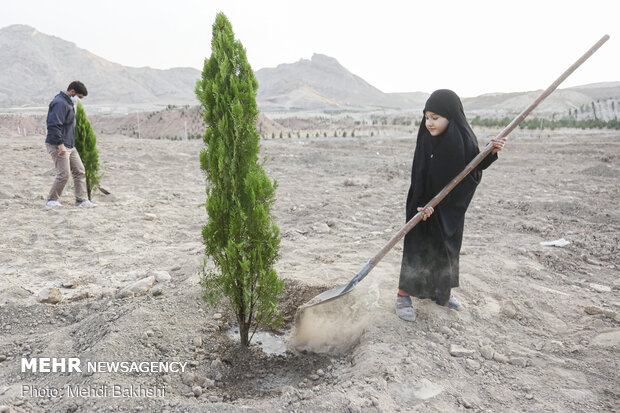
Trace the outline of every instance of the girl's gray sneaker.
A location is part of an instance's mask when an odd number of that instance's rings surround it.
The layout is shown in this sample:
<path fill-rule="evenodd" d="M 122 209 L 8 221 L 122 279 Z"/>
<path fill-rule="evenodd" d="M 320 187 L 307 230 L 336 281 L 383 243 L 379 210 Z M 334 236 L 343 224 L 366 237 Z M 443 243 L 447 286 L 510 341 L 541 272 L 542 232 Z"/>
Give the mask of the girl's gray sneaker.
<path fill-rule="evenodd" d="M 395 304 L 396 310 L 396 314 L 402 319 L 410 322 L 415 320 L 416 316 L 412 306 L 411 298 L 409 296 L 405 296 L 397 295 L 396 303 Z"/>
<path fill-rule="evenodd" d="M 452 309 L 459 310 L 463 307 L 462 306 L 458 300 L 453 296 L 450 296 L 450 298 L 447 306 Z"/>

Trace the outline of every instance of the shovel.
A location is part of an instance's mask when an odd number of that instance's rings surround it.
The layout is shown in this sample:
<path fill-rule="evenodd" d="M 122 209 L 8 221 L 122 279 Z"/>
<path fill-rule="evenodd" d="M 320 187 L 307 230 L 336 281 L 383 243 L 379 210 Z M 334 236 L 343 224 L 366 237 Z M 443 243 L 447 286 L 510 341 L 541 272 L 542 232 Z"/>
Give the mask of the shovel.
<path fill-rule="evenodd" d="M 409 220 L 401 230 L 397 232 L 387 244 L 372 258 L 367 262 L 361 270 L 348 284 L 328 290 L 318 295 L 301 307 L 303 309 L 321 304 L 338 298 L 352 291 L 358 283 L 368 275 L 368 274 L 377 264 L 410 230 L 422 220 L 423 212 L 418 212 L 414 217 Z M 605 35 L 545 90 L 541 94 L 537 99 L 497 135 L 495 139 L 500 139 L 505 137 L 519 125 L 526 117 L 530 113 L 547 97 L 574 71 L 605 43 L 609 39 L 609 35 Z M 477 166 L 494 149 L 491 142 L 465 167 L 465 169 L 460 173 L 437 194 L 425 207 L 434 207 L 447 196 L 449 192 Z"/>

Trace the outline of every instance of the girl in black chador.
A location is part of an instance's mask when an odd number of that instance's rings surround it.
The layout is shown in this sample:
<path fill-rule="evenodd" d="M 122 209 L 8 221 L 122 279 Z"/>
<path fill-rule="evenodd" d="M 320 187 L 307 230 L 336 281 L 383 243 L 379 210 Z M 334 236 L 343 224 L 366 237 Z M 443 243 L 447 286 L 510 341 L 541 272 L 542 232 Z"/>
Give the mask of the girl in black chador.
<path fill-rule="evenodd" d="M 462 242 L 465 213 L 482 176 L 482 171 L 497 159 L 497 152 L 501 150 L 506 138 L 492 140 L 494 150 L 440 202 L 435 209 L 423 207 L 470 162 L 479 152 L 476 136 L 467 122 L 461 101 L 454 91 L 443 89 L 433 92 L 426 102 L 416 144 L 411 175 L 411 182 L 406 205 L 406 217 L 408 222 L 418 211 L 423 211 L 423 220 L 405 236 L 403 254 L 396 305 L 397 316 L 412 322 L 415 318 L 410 296 L 433 299 L 439 305 L 457 309 L 462 306 L 451 294 L 451 289 L 459 286 L 459 254 Z"/>

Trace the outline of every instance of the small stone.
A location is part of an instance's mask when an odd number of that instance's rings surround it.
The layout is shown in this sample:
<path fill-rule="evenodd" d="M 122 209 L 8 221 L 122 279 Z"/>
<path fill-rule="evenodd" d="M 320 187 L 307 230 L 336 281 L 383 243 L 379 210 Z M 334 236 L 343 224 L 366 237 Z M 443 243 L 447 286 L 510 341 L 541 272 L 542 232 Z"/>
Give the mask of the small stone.
<path fill-rule="evenodd" d="M 150 276 L 137 281 L 130 285 L 122 289 L 117 295 L 121 298 L 133 296 L 138 296 L 144 294 L 149 291 L 155 282 L 155 278 L 152 276 Z"/>
<path fill-rule="evenodd" d="M 321 223 L 315 229 L 317 233 L 322 234 L 329 233 L 330 231 L 330 230 L 329 226 L 325 223 Z"/>
<path fill-rule="evenodd" d="M 209 401 L 213 403 L 218 402 L 221 400 L 219 396 L 213 395 L 211 396 L 209 396 Z"/>
<path fill-rule="evenodd" d="M 372 406 L 377 407 L 379 406 L 379 402 L 378 398 L 374 397 L 376 396 L 371 396 L 370 398 L 372 405 Z"/>
<path fill-rule="evenodd" d="M 83 291 L 83 292 L 75 294 L 75 295 L 68 297 L 68 300 L 72 302 L 77 301 L 79 301 L 87 298 L 90 297 L 90 292 L 86 291 Z"/>
<path fill-rule="evenodd" d="M 211 362 L 210 368 L 214 370 L 219 370 L 223 368 L 224 366 L 221 360 L 217 358 Z"/>
<path fill-rule="evenodd" d="M 11 409 L 10 407 L 6 405 L 2 405 L 1 407 L 0 405 L 0 413 L 11 413 Z"/>
<path fill-rule="evenodd" d="M 347 407 L 349 413 L 361 413 L 362 411 L 361 407 L 360 407 L 356 405 L 351 402 Z"/>
<path fill-rule="evenodd" d="M 160 296 L 163 294 L 164 288 L 159 284 L 158 284 L 154 286 L 153 287 L 151 290 L 151 294 L 154 296 Z"/>
<path fill-rule="evenodd" d="M 598 284 L 594 283 L 590 283 L 589 286 L 594 290 L 600 293 L 610 292 L 612 291 L 610 287 L 608 286 Z"/>
<path fill-rule="evenodd" d="M 489 345 L 487 345 L 480 348 L 480 352 L 483 357 L 488 360 L 492 360 L 495 352 L 491 346 Z"/>
<path fill-rule="evenodd" d="M 295 389 L 295 388 L 290 386 L 286 386 L 286 387 L 282 389 L 282 394 L 280 398 L 280 401 L 286 406 L 287 406 L 299 400 L 301 396 L 299 390 Z"/>
<path fill-rule="evenodd" d="M 605 311 L 601 308 L 596 306 L 586 306 L 584 309 L 585 312 L 590 315 L 601 314 Z"/>
<path fill-rule="evenodd" d="M 201 337 L 196 337 L 193 339 L 193 343 L 194 347 L 201 347 L 203 343 L 203 342 Z"/>
<path fill-rule="evenodd" d="M 62 294 L 59 289 L 55 288 L 45 288 L 40 290 L 37 296 L 37 300 L 41 303 L 58 304 L 62 299 Z"/>
<path fill-rule="evenodd" d="M 466 364 L 468 368 L 474 371 L 476 371 L 480 369 L 481 368 L 481 364 L 476 360 L 472 359 L 466 359 Z"/>
<path fill-rule="evenodd" d="M 512 357 L 508 360 L 510 364 L 524 368 L 527 367 L 528 363 L 528 361 L 526 358 L 520 357 Z"/>
<path fill-rule="evenodd" d="M 220 313 L 215 313 L 213 316 L 214 319 L 220 319 L 222 318 L 222 314 Z"/>
<path fill-rule="evenodd" d="M 319 377 L 323 377 L 325 374 L 325 373 L 322 369 L 318 369 L 316 373 Z"/>
<path fill-rule="evenodd" d="M 309 377 L 310 380 L 315 381 L 319 380 L 319 376 L 316 374 L 311 374 Z"/>
<path fill-rule="evenodd" d="M 149 275 L 154 277 L 156 282 L 160 283 L 164 283 L 168 282 L 172 279 L 171 278 L 170 274 L 166 271 L 152 271 Z"/>
<path fill-rule="evenodd" d="M 576 353 L 580 352 L 584 350 L 584 347 L 580 345 L 577 344 L 577 345 L 572 346 L 567 350 L 571 353 Z"/>
<path fill-rule="evenodd" d="M 211 379 L 208 378 L 204 380 L 203 386 L 206 390 L 207 389 L 211 388 L 215 386 L 215 381 Z"/>
<path fill-rule="evenodd" d="M 152 330 L 148 330 L 145 332 L 145 336 L 148 337 L 150 337 L 154 335 L 154 332 Z"/>
<path fill-rule="evenodd" d="M 508 357 L 502 354 L 498 353 L 494 353 L 493 359 L 498 362 L 503 363 L 508 363 L 509 361 Z"/>
<path fill-rule="evenodd" d="M 517 309 L 514 303 L 510 301 L 505 301 L 501 303 L 501 308 L 500 310 L 502 314 L 511 319 L 515 318 L 517 314 Z"/>
<path fill-rule="evenodd" d="M 442 388 L 433 383 L 429 379 L 423 378 L 420 382 L 419 388 L 413 390 L 413 395 L 417 398 L 422 400 L 426 400 L 434 397 L 440 394 L 443 390 Z"/>
<path fill-rule="evenodd" d="M 145 213 L 144 219 L 147 220 L 151 221 L 157 219 L 157 215 L 152 213 Z"/>
<path fill-rule="evenodd" d="M 115 290 L 112 288 L 106 287 L 101 291 L 100 298 L 104 299 L 109 298 L 110 298 L 114 297 L 115 293 Z"/>
<path fill-rule="evenodd" d="M 465 348 L 455 344 L 451 344 L 449 350 L 450 355 L 454 357 L 470 357 L 474 355 L 476 351 L 469 349 Z"/>
<path fill-rule="evenodd" d="M 535 397 L 530 393 L 529 393 L 525 395 L 525 398 L 529 400 L 531 400 Z"/>
<path fill-rule="evenodd" d="M 192 386 L 195 382 L 197 378 L 196 374 L 195 374 L 191 372 L 187 372 L 183 374 L 182 378 L 182 382 L 187 385 L 190 386 Z"/>
<path fill-rule="evenodd" d="M 199 397 L 202 393 L 202 388 L 199 386 L 194 386 L 193 388 L 192 386 L 192 391 L 195 396 L 195 397 Z"/>
<path fill-rule="evenodd" d="M 62 288 L 73 289 L 77 287 L 78 286 L 83 284 L 83 281 L 79 279 L 74 279 L 74 280 L 62 282 L 61 285 Z"/>
<path fill-rule="evenodd" d="M 620 344 L 620 330 L 616 329 L 617 330 L 608 331 L 604 333 L 599 334 L 592 339 L 592 344 L 596 346 L 613 348 L 615 347 L 617 348 Z"/>
<path fill-rule="evenodd" d="M 2 362 L 6 360 L 7 358 L 7 356 L 5 355 L 0 355 L 0 362 Z"/>

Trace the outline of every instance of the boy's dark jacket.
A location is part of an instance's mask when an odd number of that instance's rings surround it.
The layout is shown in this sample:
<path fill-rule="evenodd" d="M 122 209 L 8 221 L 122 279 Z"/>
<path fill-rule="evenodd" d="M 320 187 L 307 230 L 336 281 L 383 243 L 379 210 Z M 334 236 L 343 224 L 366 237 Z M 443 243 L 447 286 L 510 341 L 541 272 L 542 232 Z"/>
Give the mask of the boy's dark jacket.
<path fill-rule="evenodd" d="M 73 104 L 70 98 L 66 93 L 61 91 L 50 103 L 47 118 L 47 134 L 46 143 L 54 145 L 58 145 L 62 143 L 68 148 L 73 148 L 75 144 L 75 112 Z"/>

